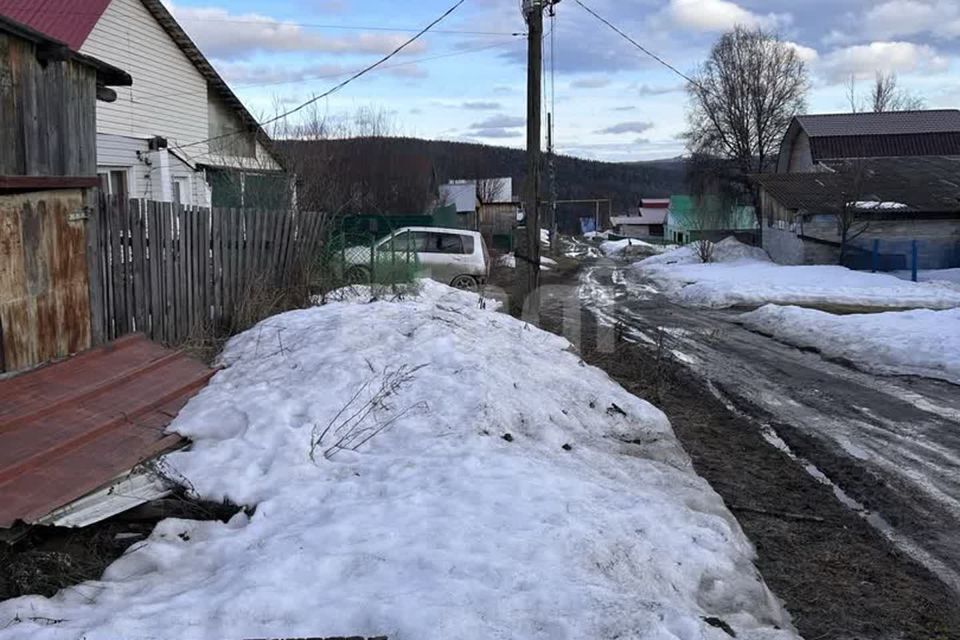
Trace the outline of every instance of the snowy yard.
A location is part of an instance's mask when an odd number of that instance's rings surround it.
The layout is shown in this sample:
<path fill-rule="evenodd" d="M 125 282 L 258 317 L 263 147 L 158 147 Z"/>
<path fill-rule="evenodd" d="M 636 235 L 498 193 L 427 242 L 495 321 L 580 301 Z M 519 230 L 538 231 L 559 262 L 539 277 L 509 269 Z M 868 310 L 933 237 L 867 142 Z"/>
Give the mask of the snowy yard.
<path fill-rule="evenodd" d="M 800 347 L 815 349 L 828 357 L 843 358 L 859 368 L 880 373 L 916 375 L 937 378 L 960 384 L 960 309 L 938 311 L 920 310 L 871 314 L 835 315 L 812 309 L 769 305 L 741 316 L 739 320 L 746 326 Z"/>
<path fill-rule="evenodd" d="M 906 282 L 892 275 L 854 271 L 840 266 L 784 266 L 773 263 L 762 249 L 747 246 L 729 238 L 715 245 L 714 262 L 702 265 L 691 245 L 648 258 L 633 264 L 634 273 L 653 281 L 680 304 L 717 308 L 740 306 L 761 306 L 768 303 L 809 307 L 853 307 L 872 310 L 925 308 L 946 309 L 960 306 L 960 286 L 938 281 L 921 283 Z"/>
<path fill-rule="evenodd" d="M 399 302 L 345 301 L 273 317 L 230 341 L 221 359 L 225 367 L 176 419 L 171 428 L 194 439 L 193 449 L 168 456 L 167 462 L 203 496 L 257 506 L 253 516 L 238 514 L 227 524 L 169 519 L 107 570 L 102 580 L 65 590 L 52 599 L 33 597 L 0 603 L 1 639 L 232 638 L 387 634 L 392 640 L 468 638 L 619 639 L 729 639 L 720 619 L 744 639 L 794 638 L 789 622 L 753 567 L 754 551 L 720 498 L 695 474 L 662 412 L 627 392 L 572 353 L 567 342 L 500 313 L 478 309 L 478 297 L 427 281 L 420 297 Z"/>

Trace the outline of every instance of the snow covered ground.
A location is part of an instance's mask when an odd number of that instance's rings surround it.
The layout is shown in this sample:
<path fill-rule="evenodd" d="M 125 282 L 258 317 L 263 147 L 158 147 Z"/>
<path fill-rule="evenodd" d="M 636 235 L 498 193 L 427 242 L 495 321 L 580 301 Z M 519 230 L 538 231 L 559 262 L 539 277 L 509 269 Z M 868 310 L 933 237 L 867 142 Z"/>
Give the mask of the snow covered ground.
<path fill-rule="evenodd" d="M 712 263 L 702 265 L 691 245 L 648 258 L 632 265 L 635 275 L 652 280 L 672 298 L 681 304 L 719 308 L 734 306 L 759 306 L 769 303 L 815 307 L 847 306 L 868 309 L 900 309 L 921 308 L 944 309 L 960 306 L 960 287 L 942 282 L 911 283 L 890 275 L 855 271 L 839 266 L 784 266 L 773 263 L 762 249 L 746 246 L 730 237 L 716 244 Z"/>
<path fill-rule="evenodd" d="M 814 348 L 829 357 L 843 358 L 859 368 L 880 373 L 917 375 L 941 379 L 960 384 L 960 309 L 938 311 L 922 310 L 869 314 L 835 315 L 812 309 L 768 305 L 739 317 L 739 321 L 746 326 L 800 347 Z"/>
<path fill-rule="evenodd" d="M 928 270 L 918 270 L 918 282 L 946 282 L 960 285 L 960 268 L 954 268 L 950 269 Z M 908 280 L 912 280 L 912 272 L 908 270 L 906 271 L 898 271 L 890 273 L 901 279 Z"/>
<path fill-rule="evenodd" d="M 171 428 L 194 439 L 193 449 L 168 456 L 166 461 L 203 496 L 257 506 L 253 516 L 237 515 L 227 524 L 170 519 L 108 569 L 102 579 L 65 590 L 53 598 L 29 597 L 0 603 L 0 639 L 215 638 L 386 635 L 395 640 L 467 638 L 584 639 L 588 638 L 729 640 L 714 618 L 728 623 L 742 639 L 796 638 L 782 610 L 752 567 L 753 550 L 720 498 L 695 474 L 663 414 L 572 354 L 568 341 L 502 314 L 478 309 L 478 297 L 427 281 L 419 297 L 368 303 L 345 301 L 273 317 L 230 341 L 221 359 L 225 367 L 179 415 Z M 310 445 L 323 434 L 313 462 Z"/>

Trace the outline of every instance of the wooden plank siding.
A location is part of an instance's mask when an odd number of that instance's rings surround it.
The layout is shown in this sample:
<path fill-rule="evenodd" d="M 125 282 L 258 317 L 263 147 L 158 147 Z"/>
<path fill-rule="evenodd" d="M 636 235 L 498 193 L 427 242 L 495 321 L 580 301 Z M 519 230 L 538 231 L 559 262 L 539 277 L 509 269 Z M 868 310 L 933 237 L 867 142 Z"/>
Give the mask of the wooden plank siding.
<path fill-rule="evenodd" d="M 93 254 L 90 269 L 98 278 L 100 293 L 94 298 L 99 307 L 92 313 L 103 325 L 97 328 L 108 340 L 136 331 L 167 344 L 180 344 L 204 325 L 227 326 L 243 302 L 246 289 L 255 281 L 279 288 L 296 281 L 304 259 L 313 256 L 322 243 L 322 213 L 190 207 L 140 200 L 125 202 L 102 198 L 94 223 L 90 225 Z"/>
<path fill-rule="evenodd" d="M 71 215 L 83 209 L 84 195 L 80 190 L 0 196 L 0 253 L 4 258 L 0 263 L 0 344 L 4 371 L 16 371 L 89 348 L 91 343 L 90 300 L 85 225 L 82 219 L 71 220 Z"/>
<path fill-rule="evenodd" d="M 37 58 L 37 44 L 0 31 L 0 113 L 3 117 L 0 126 L 0 176 L 96 177 L 96 70 L 75 60 L 41 63 Z"/>

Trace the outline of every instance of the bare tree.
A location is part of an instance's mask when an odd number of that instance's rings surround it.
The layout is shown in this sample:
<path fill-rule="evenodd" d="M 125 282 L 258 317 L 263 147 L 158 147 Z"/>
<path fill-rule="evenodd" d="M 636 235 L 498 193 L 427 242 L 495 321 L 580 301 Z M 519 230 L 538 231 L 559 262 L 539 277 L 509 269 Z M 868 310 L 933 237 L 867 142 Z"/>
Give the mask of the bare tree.
<path fill-rule="evenodd" d="M 500 201 L 504 194 L 504 185 L 501 179 L 491 178 L 484 178 L 476 180 L 477 188 L 477 196 L 482 203 L 492 203 Z"/>
<path fill-rule="evenodd" d="M 899 86 L 896 74 L 877 71 L 868 96 L 864 99 L 860 99 L 857 92 L 855 76 L 851 76 L 848 83 L 847 98 L 853 113 L 866 112 L 887 112 L 921 110 L 926 106 L 923 98 L 913 94 Z"/>
<path fill-rule="evenodd" d="M 755 186 L 750 183 L 749 176 L 766 170 L 792 118 L 805 110 L 809 82 L 806 66 L 794 48 L 784 43 L 775 35 L 760 29 L 753 30 L 738 27 L 722 36 L 712 49 L 709 58 L 698 70 L 688 88 L 691 104 L 686 139 L 690 152 L 732 160 L 737 170 L 735 178 L 744 194 L 748 194 L 755 206 L 758 198 Z"/>
<path fill-rule="evenodd" d="M 851 243 L 868 230 L 870 226 L 870 221 L 865 215 L 865 207 L 862 199 L 865 188 L 864 183 L 867 177 L 867 170 L 865 164 L 862 160 L 853 160 L 845 163 L 838 171 L 841 182 L 838 192 L 839 199 L 835 207 L 835 215 L 840 243 L 839 263 L 843 264 Z"/>

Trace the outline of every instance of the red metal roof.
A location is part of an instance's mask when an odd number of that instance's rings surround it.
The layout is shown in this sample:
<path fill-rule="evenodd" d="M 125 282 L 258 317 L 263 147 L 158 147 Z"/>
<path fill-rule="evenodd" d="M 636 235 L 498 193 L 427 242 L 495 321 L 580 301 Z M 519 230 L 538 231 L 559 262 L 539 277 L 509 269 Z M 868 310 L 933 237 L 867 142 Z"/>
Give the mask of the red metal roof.
<path fill-rule="evenodd" d="M 0 382 L 0 528 L 8 528 L 19 520 L 29 523 L 103 486 L 122 473 L 182 443 L 182 437 L 163 432 L 190 397 L 203 388 L 214 372 L 197 360 L 155 344 L 136 334 L 54 364 Z"/>
<path fill-rule="evenodd" d="M 73 50 L 79 50 L 112 0 L 0 0 L 0 14 L 30 27 L 54 39 L 64 42 Z"/>

